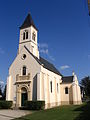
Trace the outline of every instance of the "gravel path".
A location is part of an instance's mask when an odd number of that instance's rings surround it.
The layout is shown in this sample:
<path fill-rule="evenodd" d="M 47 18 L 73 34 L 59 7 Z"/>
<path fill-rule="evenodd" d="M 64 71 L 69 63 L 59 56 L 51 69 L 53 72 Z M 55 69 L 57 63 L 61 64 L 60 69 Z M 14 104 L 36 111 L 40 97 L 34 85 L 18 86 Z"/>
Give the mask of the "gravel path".
<path fill-rule="evenodd" d="M 24 110 L 26 111 L 22 110 L 0 110 L 0 120 L 9 120 L 23 116 L 28 115 L 26 114 L 31 114 L 33 112 L 29 111 Z"/>

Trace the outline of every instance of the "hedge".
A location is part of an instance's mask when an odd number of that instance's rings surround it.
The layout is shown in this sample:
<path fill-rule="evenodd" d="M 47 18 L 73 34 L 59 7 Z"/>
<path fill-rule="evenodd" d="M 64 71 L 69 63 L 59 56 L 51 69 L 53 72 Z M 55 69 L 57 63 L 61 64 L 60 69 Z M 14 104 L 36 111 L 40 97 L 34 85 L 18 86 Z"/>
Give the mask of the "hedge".
<path fill-rule="evenodd" d="M 0 109 L 10 109 L 12 106 L 13 102 L 11 101 L 0 101 Z"/>
<path fill-rule="evenodd" d="M 40 110 L 44 109 L 45 105 L 45 101 L 25 101 L 25 107 L 24 108 L 28 110 Z"/>

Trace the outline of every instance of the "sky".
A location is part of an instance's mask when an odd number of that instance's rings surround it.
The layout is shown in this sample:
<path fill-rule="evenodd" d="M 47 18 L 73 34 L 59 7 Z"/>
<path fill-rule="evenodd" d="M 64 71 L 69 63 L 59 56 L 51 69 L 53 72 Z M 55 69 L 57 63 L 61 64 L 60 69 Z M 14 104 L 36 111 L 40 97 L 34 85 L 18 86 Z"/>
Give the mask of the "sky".
<path fill-rule="evenodd" d="M 0 83 L 6 84 L 8 73 L 9 68 L 15 58 L 17 54 L 19 39 L 19 28 L 23 22 L 29 12 L 31 14 L 35 24 L 39 31 L 38 32 L 38 39 L 40 54 L 42 56 L 49 61 L 55 65 L 60 72 L 62 74 L 66 76 L 71 76 L 73 71 L 75 72 L 78 77 L 79 81 L 84 77 L 90 75 L 90 18 L 88 15 L 88 8 L 86 0 L 1 0 L 0 3 Z"/>

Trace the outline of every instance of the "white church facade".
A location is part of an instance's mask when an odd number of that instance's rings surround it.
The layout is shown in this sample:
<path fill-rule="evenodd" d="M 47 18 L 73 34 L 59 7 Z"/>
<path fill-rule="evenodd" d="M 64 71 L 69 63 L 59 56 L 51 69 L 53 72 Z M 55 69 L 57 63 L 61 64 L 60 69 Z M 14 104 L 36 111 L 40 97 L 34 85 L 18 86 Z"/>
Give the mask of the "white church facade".
<path fill-rule="evenodd" d="M 6 100 L 11 101 L 13 101 L 13 105 L 20 107 L 24 105 L 24 101 L 26 100 L 31 101 L 45 101 L 45 108 L 68 104 L 81 104 L 81 96 L 80 89 L 77 77 L 73 72 L 73 75 L 71 76 L 63 76 L 55 67 L 55 66 L 40 56 L 38 48 L 38 39 L 37 41 L 38 30 L 35 25 L 30 14 L 29 13 L 24 22 L 20 28 L 20 31 L 19 46 L 17 55 L 15 59 L 11 65 L 9 69 L 9 75 L 7 79 L 7 87 Z"/>

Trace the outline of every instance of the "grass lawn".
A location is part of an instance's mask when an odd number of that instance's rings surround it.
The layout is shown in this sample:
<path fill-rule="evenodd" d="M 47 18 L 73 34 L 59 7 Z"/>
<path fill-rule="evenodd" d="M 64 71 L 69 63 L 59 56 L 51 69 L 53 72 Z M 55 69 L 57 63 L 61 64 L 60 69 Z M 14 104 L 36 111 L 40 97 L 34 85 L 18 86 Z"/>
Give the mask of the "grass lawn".
<path fill-rule="evenodd" d="M 69 105 L 71 106 L 62 106 L 46 110 L 42 110 L 42 111 L 35 112 L 32 114 L 28 115 L 24 117 L 15 119 L 16 120 L 90 120 L 90 102 L 86 103 L 85 103 L 79 106 Z"/>

